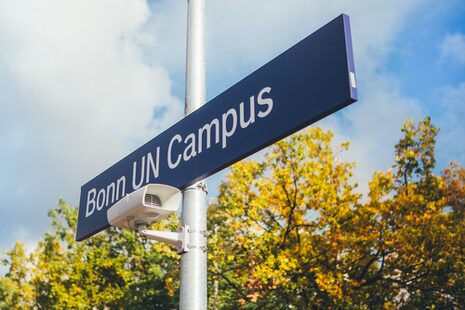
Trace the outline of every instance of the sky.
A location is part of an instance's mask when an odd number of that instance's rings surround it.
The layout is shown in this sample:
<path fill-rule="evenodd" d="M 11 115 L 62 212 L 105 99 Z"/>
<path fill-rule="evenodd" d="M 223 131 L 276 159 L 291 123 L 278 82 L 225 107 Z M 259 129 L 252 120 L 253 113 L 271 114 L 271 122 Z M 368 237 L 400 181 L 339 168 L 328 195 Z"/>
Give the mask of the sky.
<path fill-rule="evenodd" d="M 173 0 L 66 0 L 0 0 L 0 198 L 0 250 L 10 249 L 17 240 L 32 248 L 49 227 L 48 210 L 55 207 L 59 197 L 74 205 L 79 203 L 80 186 L 182 118 L 184 107 L 184 84 L 185 68 L 187 1 Z M 350 150 L 344 155 L 344 160 L 357 162 L 354 177 L 361 193 L 366 192 L 368 182 L 375 171 L 388 169 L 394 161 L 394 146 L 400 137 L 403 122 L 410 117 L 417 121 L 427 116 L 441 129 L 437 139 L 438 174 L 452 159 L 465 167 L 465 2 L 461 0 L 322 1 L 300 0 L 206 0 L 207 56 L 207 100 L 213 98 L 341 13 L 349 14 L 351 21 L 359 101 L 313 125 L 334 131 L 336 142 L 350 141 Z M 224 171 L 209 178 L 209 196 L 215 197 L 218 183 L 224 178 Z"/>

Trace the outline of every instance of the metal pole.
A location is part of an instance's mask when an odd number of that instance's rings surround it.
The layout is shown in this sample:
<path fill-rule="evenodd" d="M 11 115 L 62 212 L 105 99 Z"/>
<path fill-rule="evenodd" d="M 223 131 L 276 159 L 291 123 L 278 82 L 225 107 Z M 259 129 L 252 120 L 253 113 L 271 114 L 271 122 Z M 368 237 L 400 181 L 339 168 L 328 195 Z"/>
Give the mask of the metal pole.
<path fill-rule="evenodd" d="M 181 255 L 180 292 L 180 310 L 207 310 L 207 263 L 206 240 L 206 215 L 207 207 L 206 202 L 207 190 L 205 181 L 201 181 L 183 190 L 182 225 L 189 225 L 191 230 L 190 249 Z M 186 82 L 185 103 L 185 116 L 194 111 L 205 103 L 205 0 L 188 0 L 187 46 Z"/>

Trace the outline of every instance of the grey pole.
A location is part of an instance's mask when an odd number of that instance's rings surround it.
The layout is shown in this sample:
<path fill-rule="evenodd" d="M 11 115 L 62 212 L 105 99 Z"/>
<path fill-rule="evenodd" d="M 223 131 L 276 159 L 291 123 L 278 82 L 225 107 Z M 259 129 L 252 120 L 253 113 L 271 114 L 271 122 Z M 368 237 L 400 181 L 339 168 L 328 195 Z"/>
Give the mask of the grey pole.
<path fill-rule="evenodd" d="M 206 240 L 206 221 L 207 207 L 206 202 L 207 190 L 205 181 L 200 181 L 183 190 L 182 225 L 190 225 L 191 236 L 189 251 L 181 254 L 180 293 L 180 310 L 207 310 L 207 263 Z M 185 116 L 194 111 L 205 103 L 205 14 L 205 0 L 188 0 L 187 46 L 186 82 L 185 103 Z"/>

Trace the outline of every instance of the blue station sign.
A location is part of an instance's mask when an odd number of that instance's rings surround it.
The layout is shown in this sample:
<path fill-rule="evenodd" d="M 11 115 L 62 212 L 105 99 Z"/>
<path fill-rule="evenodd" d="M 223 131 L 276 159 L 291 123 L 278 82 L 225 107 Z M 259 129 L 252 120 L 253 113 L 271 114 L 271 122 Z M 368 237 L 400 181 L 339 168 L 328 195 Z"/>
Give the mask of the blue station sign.
<path fill-rule="evenodd" d="M 269 145 L 341 109 L 357 100 L 354 66 L 349 19 L 345 14 L 336 18 L 207 103 L 109 168 L 81 187 L 81 191 L 76 239 L 81 241 L 109 227 L 107 219 L 107 210 L 126 195 L 150 183 L 161 183 L 182 189 L 219 171 Z"/>

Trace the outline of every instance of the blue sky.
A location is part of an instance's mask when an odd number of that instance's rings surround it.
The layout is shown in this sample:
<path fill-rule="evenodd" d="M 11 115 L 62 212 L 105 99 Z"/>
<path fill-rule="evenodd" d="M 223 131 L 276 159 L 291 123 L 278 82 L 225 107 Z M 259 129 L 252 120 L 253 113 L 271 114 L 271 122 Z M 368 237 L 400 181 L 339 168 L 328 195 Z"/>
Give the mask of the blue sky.
<path fill-rule="evenodd" d="M 184 88 L 186 1 L 102 0 L 1 0 L 0 5 L 0 172 L 0 249 L 10 248 L 18 239 L 32 248 L 48 227 L 47 210 L 54 207 L 60 196 L 75 206 L 78 202 L 80 186 L 161 131 L 182 117 Z M 353 180 L 360 184 L 359 191 L 364 192 L 374 171 L 388 169 L 393 163 L 393 146 L 399 138 L 402 123 L 408 116 L 418 120 L 429 115 L 441 130 L 438 139 L 438 171 L 447 166 L 450 159 L 465 165 L 465 6 L 464 0 L 320 1 L 299 0 L 287 1 L 261 0 L 207 0 L 207 97 L 212 98 L 341 13 L 347 13 L 351 18 L 360 101 L 316 124 L 334 131 L 336 141 L 351 140 L 351 149 L 343 158 L 358 163 Z M 224 171 L 208 179 L 211 196 L 216 195 L 216 186 L 223 176 Z"/>

